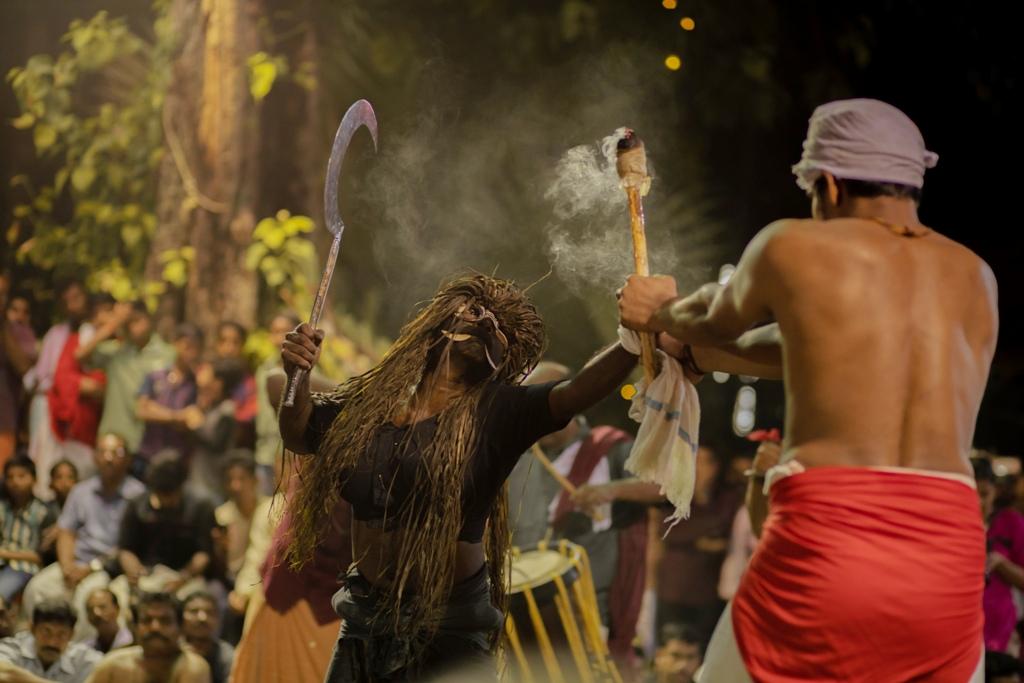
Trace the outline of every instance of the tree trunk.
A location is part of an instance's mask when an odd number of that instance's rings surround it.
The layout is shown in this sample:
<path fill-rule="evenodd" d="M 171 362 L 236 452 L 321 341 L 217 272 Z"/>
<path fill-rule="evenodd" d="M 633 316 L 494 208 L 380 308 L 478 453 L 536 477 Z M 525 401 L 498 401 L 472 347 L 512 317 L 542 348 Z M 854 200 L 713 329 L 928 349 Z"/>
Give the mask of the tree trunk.
<path fill-rule="evenodd" d="M 210 338 L 220 320 L 234 320 L 250 327 L 255 321 L 257 293 L 256 275 L 244 268 L 244 257 L 255 223 L 255 204 L 258 188 L 258 159 L 259 121 L 256 105 L 249 92 L 247 58 L 258 50 L 256 23 L 259 13 L 259 0 L 173 0 L 171 18 L 184 37 L 181 51 L 175 61 L 164 120 L 168 151 L 161 165 L 157 229 L 147 269 L 147 278 L 158 279 L 162 252 L 188 245 L 195 249 L 187 284 L 179 295 L 164 297 L 160 312 L 164 317 L 173 312 L 183 312 L 183 317 L 201 327 Z"/>

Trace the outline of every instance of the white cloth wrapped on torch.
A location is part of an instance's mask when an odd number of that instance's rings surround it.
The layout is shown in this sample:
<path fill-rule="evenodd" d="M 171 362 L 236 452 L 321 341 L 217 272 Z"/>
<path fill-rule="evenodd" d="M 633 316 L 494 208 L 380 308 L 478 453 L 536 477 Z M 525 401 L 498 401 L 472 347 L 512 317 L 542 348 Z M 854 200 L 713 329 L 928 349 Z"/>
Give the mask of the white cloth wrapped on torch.
<path fill-rule="evenodd" d="M 660 371 L 648 388 L 642 379 L 636 386 L 637 392 L 632 399 L 629 416 L 641 425 L 624 468 L 641 480 L 658 484 L 661 492 L 675 507 L 674 513 L 666 520 L 671 526 L 689 517 L 695 484 L 696 457 L 700 416 L 699 398 L 695 385 L 686 377 L 679 361 L 658 348 L 656 354 L 660 362 Z M 639 334 L 619 326 L 619 340 L 628 352 L 639 355 L 641 346 Z"/>

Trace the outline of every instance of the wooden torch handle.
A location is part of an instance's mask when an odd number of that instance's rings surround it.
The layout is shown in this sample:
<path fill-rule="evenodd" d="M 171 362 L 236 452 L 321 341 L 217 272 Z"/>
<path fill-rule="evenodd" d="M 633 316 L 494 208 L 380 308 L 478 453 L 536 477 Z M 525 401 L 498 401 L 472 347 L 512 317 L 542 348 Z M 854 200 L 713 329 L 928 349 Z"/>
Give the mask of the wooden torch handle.
<path fill-rule="evenodd" d="M 627 187 L 626 191 L 628 196 L 635 269 L 636 274 L 646 276 L 650 274 L 648 259 L 644 217 L 640 191 L 637 187 Z M 650 333 L 641 333 L 641 358 L 646 386 L 650 387 L 656 374 L 655 361 L 655 343 L 654 336 Z"/>

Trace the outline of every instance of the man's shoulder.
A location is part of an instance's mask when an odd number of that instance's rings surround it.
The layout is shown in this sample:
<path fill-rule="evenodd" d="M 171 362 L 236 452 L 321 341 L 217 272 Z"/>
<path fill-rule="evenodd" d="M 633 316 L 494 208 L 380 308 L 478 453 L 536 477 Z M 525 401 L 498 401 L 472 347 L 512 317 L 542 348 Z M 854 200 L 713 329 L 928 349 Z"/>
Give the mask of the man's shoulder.
<path fill-rule="evenodd" d="M 0 660 L 7 661 L 16 664 L 23 660 L 23 651 L 33 640 L 30 632 L 24 631 L 12 636 L 0 639 Z"/>
<path fill-rule="evenodd" d="M 174 354 L 174 347 L 157 334 L 153 333 L 145 346 L 141 351 L 147 355 L 173 358 Z"/>
<path fill-rule="evenodd" d="M 100 652 L 89 645 L 81 642 L 73 642 L 68 645 L 65 651 L 65 656 L 71 660 L 73 664 L 77 666 L 83 663 L 94 665 L 103 659 L 104 655 Z"/>
<path fill-rule="evenodd" d="M 73 502 L 99 491 L 102 487 L 102 483 L 99 475 L 94 475 L 77 483 L 72 488 L 65 503 L 65 508 Z"/>
<path fill-rule="evenodd" d="M 183 649 L 178 659 L 173 668 L 172 681 L 175 680 L 175 676 L 183 674 L 198 674 L 204 672 L 209 675 L 210 668 L 208 663 L 205 658 L 190 649 Z"/>
<path fill-rule="evenodd" d="M 112 650 L 103 657 L 104 664 L 108 661 L 119 662 L 137 659 L 143 655 L 143 649 L 141 645 L 132 645 Z"/>
<path fill-rule="evenodd" d="M 812 219 L 787 218 L 774 221 L 762 228 L 754 238 L 754 242 L 759 242 L 764 249 L 790 248 L 817 239 L 824 233 L 824 221 Z"/>
<path fill-rule="evenodd" d="M 108 672 L 122 670 L 134 670 L 134 668 L 142 657 L 143 654 L 141 645 L 134 645 L 112 650 L 100 658 L 94 669 L 94 673 Z"/>
<path fill-rule="evenodd" d="M 140 481 L 132 476 L 127 475 L 121 487 L 122 495 L 125 499 L 130 500 L 137 498 L 146 491 L 145 485 Z"/>

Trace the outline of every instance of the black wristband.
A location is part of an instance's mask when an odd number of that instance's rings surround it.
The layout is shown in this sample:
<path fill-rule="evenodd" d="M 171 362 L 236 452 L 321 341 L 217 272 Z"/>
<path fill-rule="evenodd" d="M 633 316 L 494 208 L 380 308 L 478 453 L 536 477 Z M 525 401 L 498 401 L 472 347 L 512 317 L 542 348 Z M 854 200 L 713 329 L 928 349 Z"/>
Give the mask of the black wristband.
<path fill-rule="evenodd" d="M 688 343 L 683 346 L 682 354 L 680 360 L 685 370 L 689 371 L 692 375 L 702 376 L 706 374 L 697 364 L 693 355 L 692 348 Z"/>

